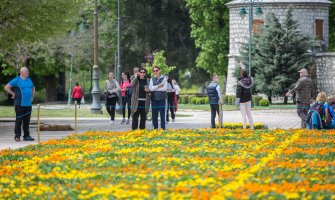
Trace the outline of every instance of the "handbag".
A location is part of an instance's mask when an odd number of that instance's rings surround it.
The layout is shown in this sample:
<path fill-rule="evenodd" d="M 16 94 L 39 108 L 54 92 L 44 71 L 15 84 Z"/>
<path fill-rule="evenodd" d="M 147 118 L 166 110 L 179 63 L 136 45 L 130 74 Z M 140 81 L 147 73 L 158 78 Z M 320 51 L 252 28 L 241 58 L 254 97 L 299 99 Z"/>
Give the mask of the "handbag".
<path fill-rule="evenodd" d="M 107 91 L 105 92 L 104 92 L 103 96 L 106 98 L 115 98 L 117 96 L 116 93 L 110 93 Z"/>

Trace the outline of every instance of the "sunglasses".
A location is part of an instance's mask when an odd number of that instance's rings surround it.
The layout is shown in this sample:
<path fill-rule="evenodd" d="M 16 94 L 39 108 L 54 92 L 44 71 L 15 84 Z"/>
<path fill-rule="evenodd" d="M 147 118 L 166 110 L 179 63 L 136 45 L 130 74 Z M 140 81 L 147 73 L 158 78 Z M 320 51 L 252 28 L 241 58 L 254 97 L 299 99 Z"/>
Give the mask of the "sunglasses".
<path fill-rule="evenodd" d="M 153 70 L 153 72 L 158 72 L 160 70 Z"/>

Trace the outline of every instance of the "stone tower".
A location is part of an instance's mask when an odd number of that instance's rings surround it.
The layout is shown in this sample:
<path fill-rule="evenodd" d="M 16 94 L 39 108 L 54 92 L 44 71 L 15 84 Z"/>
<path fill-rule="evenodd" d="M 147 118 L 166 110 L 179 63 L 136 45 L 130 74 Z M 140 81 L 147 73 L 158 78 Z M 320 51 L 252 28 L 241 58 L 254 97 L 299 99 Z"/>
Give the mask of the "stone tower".
<path fill-rule="evenodd" d="M 255 13 L 256 6 L 254 6 L 253 27 L 253 32 L 257 31 L 257 27 L 262 24 L 267 13 L 273 12 L 280 21 L 284 20 L 289 6 L 293 7 L 293 18 L 298 21 L 300 31 L 307 34 L 311 37 L 316 39 L 315 49 L 327 48 L 329 44 L 329 9 L 332 3 L 331 1 L 327 0 L 260 0 L 260 5 L 264 14 L 257 16 Z M 249 35 L 249 20 L 248 13 L 243 19 L 240 15 L 240 8 L 245 7 L 248 12 L 248 3 L 243 3 L 243 0 L 234 0 L 226 4 L 229 9 L 229 20 L 230 30 L 229 49 L 229 58 L 226 91 L 226 95 L 235 95 L 236 79 L 233 75 L 234 68 L 238 65 L 234 57 L 239 55 L 240 43 L 247 43 Z M 320 72 L 319 68 L 317 65 L 317 73 Z M 318 88 L 320 88 L 320 84 L 318 80 Z M 334 67 L 335 69 L 335 62 Z"/>

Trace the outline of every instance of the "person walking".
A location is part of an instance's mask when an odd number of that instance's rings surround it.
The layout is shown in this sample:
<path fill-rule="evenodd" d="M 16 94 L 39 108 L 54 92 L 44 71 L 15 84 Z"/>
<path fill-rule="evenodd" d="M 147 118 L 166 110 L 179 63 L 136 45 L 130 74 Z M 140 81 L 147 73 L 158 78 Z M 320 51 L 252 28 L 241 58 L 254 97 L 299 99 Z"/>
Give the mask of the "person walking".
<path fill-rule="evenodd" d="M 175 114 L 174 110 L 175 96 L 175 89 L 172 83 L 172 81 L 168 76 L 167 81 L 167 106 L 166 119 L 166 123 L 170 122 L 169 121 L 169 110 L 171 113 L 172 122 L 175 122 Z"/>
<path fill-rule="evenodd" d="M 123 119 L 121 122 L 121 124 L 125 124 L 123 123 L 129 124 L 130 122 L 131 108 L 130 110 L 131 99 L 131 95 L 129 94 L 130 84 L 131 83 L 130 76 L 129 72 L 125 72 L 123 73 L 122 74 L 122 80 L 120 84 L 121 93 L 122 95 L 122 109 Z M 125 118 L 126 111 L 126 106 L 128 109 L 128 115 L 127 122 Z"/>
<path fill-rule="evenodd" d="M 216 112 L 219 116 L 223 117 L 220 114 L 220 108 L 219 104 L 222 104 L 222 98 L 220 86 L 218 82 L 219 78 L 219 76 L 217 75 L 213 75 L 212 78 L 212 80 L 207 87 L 207 93 L 209 100 L 211 111 L 211 128 L 216 128 L 215 120 L 216 114 Z M 222 120 L 221 118 L 220 120 Z"/>
<path fill-rule="evenodd" d="M 308 73 L 307 69 L 303 68 L 303 69 L 299 70 L 299 75 L 300 77 L 296 83 L 293 89 L 289 90 L 286 94 L 286 96 L 291 96 L 289 95 L 295 94 L 296 98 L 297 112 L 298 115 L 301 119 L 301 128 L 306 128 L 306 122 L 308 114 L 309 108 L 310 110 L 310 105 L 313 101 L 314 92 L 313 83 L 308 74 Z"/>
<path fill-rule="evenodd" d="M 158 111 L 160 114 L 161 124 L 161 128 L 165 130 L 166 129 L 165 124 L 166 107 L 167 93 L 167 81 L 165 77 L 166 76 L 161 75 L 159 66 L 154 66 L 153 68 L 153 72 L 154 76 L 151 79 L 149 85 L 149 90 L 151 91 L 151 95 L 152 119 L 154 129 L 158 129 Z"/>
<path fill-rule="evenodd" d="M 141 68 L 138 73 L 132 81 L 131 84 L 132 89 L 133 87 L 133 92 L 131 100 L 131 104 L 132 126 L 132 130 L 138 129 L 138 120 L 140 116 L 140 120 L 139 129 L 145 129 L 146 125 L 146 121 L 148 111 L 149 113 L 150 102 L 149 89 L 148 84 L 149 86 L 149 80 L 146 76 L 146 70 L 145 68 Z"/>
<path fill-rule="evenodd" d="M 237 107 L 239 107 L 242 115 L 242 119 L 243 129 L 246 129 L 247 121 L 247 117 L 249 122 L 251 130 L 252 129 L 254 129 L 254 125 L 253 118 L 251 112 L 252 89 L 253 84 L 253 80 L 248 74 L 245 68 L 240 69 L 240 78 L 238 78 L 237 88 L 236 93 L 236 100 L 235 102 Z"/>
<path fill-rule="evenodd" d="M 80 109 L 81 101 L 81 100 L 84 95 L 83 91 L 81 87 L 77 81 L 75 84 L 75 87 L 73 88 L 72 95 L 73 101 L 77 101 L 78 106 Z"/>
<path fill-rule="evenodd" d="M 24 141 L 32 141 L 35 139 L 30 136 L 29 127 L 32 109 L 32 103 L 35 93 L 35 88 L 33 83 L 29 76 L 29 71 L 27 67 L 22 67 L 20 70 L 20 76 L 13 79 L 4 87 L 5 91 L 11 95 L 14 100 L 15 112 L 16 114 L 15 127 L 14 131 L 15 135 L 14 139 L 16 142 L 20 142 L 21 132 L 21 125 L 24 133 L 23 138 Z M 14 86 L 14 92 L 12 89 Z"/>
<path fill-rule="evenodd" d="M 119 101 L 120 97 L 120 88 L 119 84 L 114 78 L 114 74 L 111 72 L 110 71 L 108 78 L 109 79 L 105 81 L 105 89 L 106 105 L 106 109 L 109 114 L 111 118 L 110 125 L 114 124 L 115 116 L 115 114 L 116 102 Z"/>
<path fill-rule="evenodd" d="M 181 91 L 180 87 L 174 78 L 172 81 L 172 83 L 174 87 L 177 100 L 178 103 L 179 101 L 180 96 L 178 95 L 180 95 L 180 91 Z"/>

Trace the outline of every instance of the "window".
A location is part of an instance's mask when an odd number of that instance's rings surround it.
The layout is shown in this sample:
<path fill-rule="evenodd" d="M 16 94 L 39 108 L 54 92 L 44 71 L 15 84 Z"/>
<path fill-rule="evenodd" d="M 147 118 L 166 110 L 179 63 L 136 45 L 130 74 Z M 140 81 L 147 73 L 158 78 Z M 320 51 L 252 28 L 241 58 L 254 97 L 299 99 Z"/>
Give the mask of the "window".
<path fill-rule="evenodd" d="M 318 40 L 323 40 L 323 20 L 321 19 L 316 19 L 315 22 L 315 38 Z"/>

